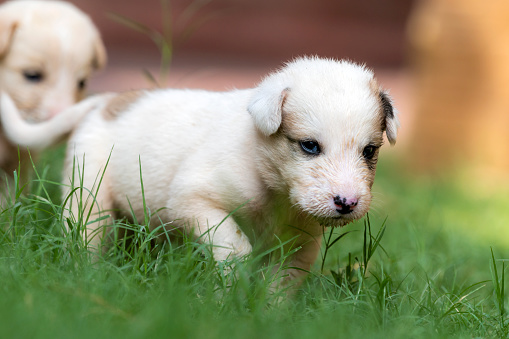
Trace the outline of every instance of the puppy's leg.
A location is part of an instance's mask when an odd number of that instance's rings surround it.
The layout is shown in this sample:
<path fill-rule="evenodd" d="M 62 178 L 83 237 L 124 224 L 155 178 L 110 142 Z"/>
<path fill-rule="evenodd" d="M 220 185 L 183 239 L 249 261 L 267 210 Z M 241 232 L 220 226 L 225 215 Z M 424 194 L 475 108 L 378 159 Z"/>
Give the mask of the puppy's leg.
<path fill-rule="evenodd" d="M 306 276 L 310 270 L 317 258 L 320 250 L 321 242 L 321 237 L 317 237 L 316 239 L 311 239 L 302 245 L 301 249 L 291 256 L 290 267 L 284 272 L 288 274 L 285 280 L 285 284 L 291 282 L 296 284 L 300 284 Z"/>
<path fill-rule="evenodd" d="M 312 237 L 307 235 L 301 234 L 303 242 L 300 242 L 300 249 L 290 257 L 288 262 L 282 267 L 278 266 L 276 267 L 277 275 L 276 279 L 270 288 L 274 291 L 281 289 L 287 289 L 290 294 L 294 292 L 304 280 L 318 256 L 321 245 L 321 236 Z"/>
<path fill-rule="evenodd" d="M 226 211 L 216 208 L 190 203 L 188 206 L 200 207 L 198 213 L 192 213 L 193 217 L 185 217 L 182 219 L 188 221 L 186 225 L 186 231 L 191 234 L 202 243 L 207 243 L 211 245 L 214 258 L 217 261 L 223 261 L 238 258 L 242 258 L 248 255 L 252 252 L 252 247 L 248 238 Z"/>

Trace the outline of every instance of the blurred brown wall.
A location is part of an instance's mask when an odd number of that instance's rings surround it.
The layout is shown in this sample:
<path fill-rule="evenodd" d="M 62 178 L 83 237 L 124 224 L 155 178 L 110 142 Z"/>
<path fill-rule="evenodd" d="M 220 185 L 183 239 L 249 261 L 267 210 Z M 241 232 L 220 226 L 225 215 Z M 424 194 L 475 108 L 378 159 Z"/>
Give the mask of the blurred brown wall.
<path fill-rule="evenodd" d="M 346 57 L 376 66 L 398 66 L 404 61 L 404 26 L 413 1 L 403 0 L 390 0 L 386 1 L 372 0 L 355 1 L 347 0 L 201 0 L 197 1 L 173 0 L 170 3 L 176 46 L 175 53 L 208 53 L 249 58 L 267 58 L 284 60 L 303 54 L 314 54 L 333 57 Z M 121 25 L 108 17 L 107 13 L 112 12 L 125 16 L 159 30 L 162 30 L 162 18 L 161 1 L 155 0 L 138 1 L 112 0 L 71 0 L 79 7 L 90 15 L 99 27 L 110 52 L 118 51 L 156 53 L 157 50 L 148 38 Z M 185 41 L 181 41 L 187 28 L 194 25 L 198 26 L 195 32 Z M 190 20 L 184 20 L 190 12 Z"/>

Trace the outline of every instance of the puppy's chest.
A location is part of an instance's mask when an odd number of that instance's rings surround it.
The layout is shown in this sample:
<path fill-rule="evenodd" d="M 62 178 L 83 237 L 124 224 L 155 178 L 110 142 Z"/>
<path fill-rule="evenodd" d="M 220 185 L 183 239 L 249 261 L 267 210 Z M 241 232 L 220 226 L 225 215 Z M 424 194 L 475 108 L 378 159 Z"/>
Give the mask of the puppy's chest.
<path fill-rule="evenodd" d="M 231 216 L 250 239 L 252 244 L 263 246 L 274 243 L 278 239 L 284 241 L 295 236 L 299 229 L 303 229 L 305 222 L 288 202 L 283 199 L 272 196 L 264 196 L 258 200 L 254 198 L 234 212 Z"/>

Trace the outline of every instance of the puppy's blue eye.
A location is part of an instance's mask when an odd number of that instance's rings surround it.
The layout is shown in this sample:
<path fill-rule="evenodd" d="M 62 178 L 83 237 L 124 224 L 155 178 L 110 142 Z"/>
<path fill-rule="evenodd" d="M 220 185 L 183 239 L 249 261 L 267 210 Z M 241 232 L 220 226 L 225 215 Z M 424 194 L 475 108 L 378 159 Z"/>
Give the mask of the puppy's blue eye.
<path fill-rule="evenodd" d="M 303 140 L 298 142 L 302 150 L 306 153 L 312 155 L 319 155 L 321 152 L 320 146 L 318 142 L 311 140 Z"/>
<path fill-rule="evenodd" d="M 38 71 L 33 71 L 29 70 L 31 71 L 23 71 L 23 75 L 25 79 L 26 80 L 30 82 L 36 83 L 40 82 L 44 79 L 44 75 L 42 72 Z"/>

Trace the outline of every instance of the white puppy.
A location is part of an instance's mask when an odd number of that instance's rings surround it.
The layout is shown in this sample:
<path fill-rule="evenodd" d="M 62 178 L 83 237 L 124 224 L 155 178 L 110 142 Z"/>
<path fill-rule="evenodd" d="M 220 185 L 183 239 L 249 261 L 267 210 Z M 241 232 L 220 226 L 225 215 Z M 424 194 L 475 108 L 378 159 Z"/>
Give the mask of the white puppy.
<path fill-rule="evenodd" d="M 78 186 L 80 182 L 95 195 L 95 202 L 84 209 L 97 213 L 91 220 L 103 215 L 118 216 L 132 210 L 138 220 L 142 220 L 149 210 L 152 228 L 166 222 L 168 230 L 177 227 L 212 245 L 216 261 L 251 254 L 252 244 L 259 249 L 296 237 L 289 245 L 301 248 L 292 257 L 287 279 L 297 278 L 310 268 L 318 254 L 324 226 L 342 226 L 365 215 L 369 208 L 379 149 L 382 145 L 384 130 L 391 145 L 395 142 L 399 122 L 388 97 L 379 87 L 370 70 L 349 62 L 315 58 L 301 58 L 289 63 L 279 71 L 270 75 L 255 88 L 228 92 L 212 92 L 197 90 L 165 90 L 133 92 L 117 95 L 109 94 L 91 99 L 90 106 L 96 105 L 74 132 L 69 142 L 64 177 Z M 80 199 L 70 185 L 63 197 L 72 200 L 71 217 L 79 218 L 78 200 L 84 202 L 87 194 Z M 92 244 L 97 247 L 102 233 L 97 231 L 100 226 L 111 224 L 111 220 L 104 220 L 88 225 L 88 238 L 94 236 Z M 140 181 L 140 172 L 143 180 L 143 193 Z"/>
<path fill-rule="evenodd" d="M 8 94 L 27 119 L 35 122 L 45 120 L 55 116 L 61 111 L 83 98 L 87 82 L 92 72 L 104 66 L 106 62 L 106 52 L 98 32 L 90 19 L 72 4 L 59 1 L 20 0 L 6 2 L 0 6 L 0 90 Z M 0 132 L 0 171 L 10 173 L 17 168 L 18 156 L 16 144 L 8 141 L 4 134 Z M 23 157 L 27 156 L 21 147 Z"/>

